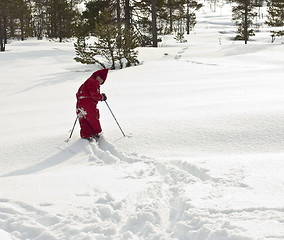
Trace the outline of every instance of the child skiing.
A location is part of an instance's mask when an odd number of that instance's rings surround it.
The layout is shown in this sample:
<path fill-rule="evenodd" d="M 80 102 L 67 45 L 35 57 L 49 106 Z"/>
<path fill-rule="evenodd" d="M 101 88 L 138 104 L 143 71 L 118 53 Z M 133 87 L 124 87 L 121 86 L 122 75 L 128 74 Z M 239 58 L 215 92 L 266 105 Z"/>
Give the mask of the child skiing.
<path fill-rule="evenodd" d="M 76 112 L 78 116 L 81 129 L 80 134 L 81 138 L 86 139 L 92 141 L 93 138 L 97 139 L 102 131 L 99 119 L 100 117 L 99 110 L 97 109 L 97 105 L 98 101 L 106 101 L 107 97 L 104 93 L 100 94 L 100 87 L 105 81 L 107 77 L 108 71 L 110 69 L 102 69 L 93 73 L 80 87 L 76 95 L 77 99 Z"/>

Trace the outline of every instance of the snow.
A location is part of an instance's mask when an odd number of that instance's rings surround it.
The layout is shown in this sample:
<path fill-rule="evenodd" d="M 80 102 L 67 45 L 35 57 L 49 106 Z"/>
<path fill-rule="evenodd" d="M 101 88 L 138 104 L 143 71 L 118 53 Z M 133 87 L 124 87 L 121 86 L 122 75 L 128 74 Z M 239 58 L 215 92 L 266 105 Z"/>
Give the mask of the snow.
<path fill-rule="evenodd" d="M 108 95 L 108 103 L 127 137 L 123 136 L 104 102 L 99 104 L 103 134 L 98 143 L 90 143 L 80 138 L 78 124 L 69 143 L 65 142 L 75 121 L 75 93 L 84 80 L 89 77 L 96 68 L 79 64 L 72 60 L 75 55 L 72 43 L 61 43 L 29 39 L 23 42 L 13 40 L 7 47 L 7 51 L 0 54 L 1 83 L 0 128 L 0 236 L 1 240 L 36 239 L 45 240 L 62 239 L 71 240 L 106 239 L 213 240 L 284 240 L 284 126 L 284 97 L 283 38 L 270 43 L 269 29 L 262 26 L 248 44 L 232 41 L 236 27 L 232 24 L 228 5 L 213 12 L 205 8 L 198 14 L 196 29 L 187 37 L 188 43 L 176 43 L 173 36 L 165 36 L 159 48 L 139 48 L 139 55 L 142 65 L 110 72 L 107 80 L 100 90 Z"/>

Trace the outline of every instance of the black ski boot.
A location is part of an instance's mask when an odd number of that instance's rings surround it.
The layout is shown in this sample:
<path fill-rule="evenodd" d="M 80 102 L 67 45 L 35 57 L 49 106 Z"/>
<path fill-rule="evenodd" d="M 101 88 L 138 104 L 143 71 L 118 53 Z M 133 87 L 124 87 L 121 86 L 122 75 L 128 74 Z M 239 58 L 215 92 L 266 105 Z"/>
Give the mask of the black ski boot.
<path fill-rule="evenodd" d="M 87 137 L 89 138 L 82 138 L 84 139 L 90 141 L 88 142 L 93 142 L 93 138 L 91 137 Z"/>
<path fill-rule="evenodd" d="M 95 139 L 95 141 L 98 141 L 100 137 L 100 134 L 97 134 L 93 136 L 93 139 Z"/>

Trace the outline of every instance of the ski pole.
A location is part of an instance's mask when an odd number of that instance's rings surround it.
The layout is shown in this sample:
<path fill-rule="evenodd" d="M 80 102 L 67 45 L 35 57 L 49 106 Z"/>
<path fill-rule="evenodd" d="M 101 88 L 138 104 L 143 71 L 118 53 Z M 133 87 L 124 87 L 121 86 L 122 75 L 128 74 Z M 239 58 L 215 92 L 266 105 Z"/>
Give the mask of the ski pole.
<path fill-rule="evenodd" d="M 76 124 L 79 116 L 78 114 L 77 116 L 72 129 L 69 137 L 66 141 L 67 142 L 69 142 L 71 138 Z"/>
<path fill-rule="evenodd" d="M 125 137 L 125 135 L 118 122 L 112 111 L 109 106 L 106 100 L 105 101 L 105 102 L 113 117 L 121 131 L 124 137 Z"/>

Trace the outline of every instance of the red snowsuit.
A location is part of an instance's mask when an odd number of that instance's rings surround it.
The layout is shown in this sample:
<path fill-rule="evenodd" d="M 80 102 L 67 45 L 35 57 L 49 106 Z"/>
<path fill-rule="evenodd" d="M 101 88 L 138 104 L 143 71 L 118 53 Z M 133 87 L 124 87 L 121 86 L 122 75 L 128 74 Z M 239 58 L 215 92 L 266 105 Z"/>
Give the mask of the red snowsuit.
<path fill-rule="evenodd" d="M 89 138 L 94 136 L 98 134 L 102 131 L 99 119 L 100 118 L 99 111 L 97 108 L 97 103 L 104 100 L 104 96 L 100 92 L 100 83 L 97 79 L 98 75 L 103 81 L 102 85 L 106 79 L 108 73 L 108 69 L 102 69 L 93 73 L 92 76 L 87 79 L 80 87 L 76 95 L 77 99 L 76 112 L 79 117 L 79 121 L 81 129 L 80 134 L 82 138 Z"/>

